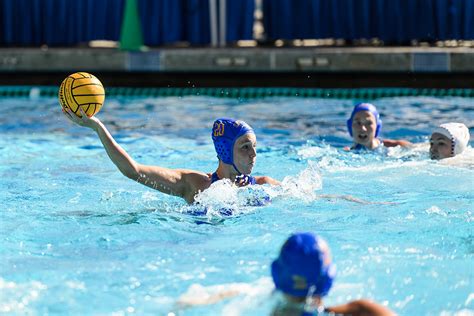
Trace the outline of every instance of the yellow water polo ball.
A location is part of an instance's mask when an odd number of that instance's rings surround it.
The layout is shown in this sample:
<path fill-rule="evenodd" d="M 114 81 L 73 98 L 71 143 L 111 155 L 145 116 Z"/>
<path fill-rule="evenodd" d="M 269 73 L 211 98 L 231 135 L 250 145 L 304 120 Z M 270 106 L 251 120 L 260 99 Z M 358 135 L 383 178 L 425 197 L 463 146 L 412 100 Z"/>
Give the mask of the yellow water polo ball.
<path fill-rule="evenodd" d="M 66 77 L 61 84 L 59 91 L 59 102 L 64 109 L 70 108 L 77 116 L 81 117 L 82 115 L 79 109 L 81 106 L 88 117 L 92 116 L 100 111 L 105 99 L 105 90 L 100 80 L 93 75 L 85 72 L 77 72 Z"/>

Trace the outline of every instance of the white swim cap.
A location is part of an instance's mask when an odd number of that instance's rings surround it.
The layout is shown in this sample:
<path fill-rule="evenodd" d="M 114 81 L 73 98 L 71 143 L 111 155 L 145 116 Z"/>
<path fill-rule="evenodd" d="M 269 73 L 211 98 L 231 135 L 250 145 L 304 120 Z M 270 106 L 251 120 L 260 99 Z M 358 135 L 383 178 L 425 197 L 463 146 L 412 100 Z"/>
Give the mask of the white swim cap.
<path fill-rule="evenodd" d="M 469 131 L 465 124 L 453 122 L 442 124 L 435 129 L 432 134 L 437 133 L 445 136 L 450 139 L 451 139 L 452 143 L 452 154 L 455 155 L 462 153 L 466 148 L 470 138 Z"/>

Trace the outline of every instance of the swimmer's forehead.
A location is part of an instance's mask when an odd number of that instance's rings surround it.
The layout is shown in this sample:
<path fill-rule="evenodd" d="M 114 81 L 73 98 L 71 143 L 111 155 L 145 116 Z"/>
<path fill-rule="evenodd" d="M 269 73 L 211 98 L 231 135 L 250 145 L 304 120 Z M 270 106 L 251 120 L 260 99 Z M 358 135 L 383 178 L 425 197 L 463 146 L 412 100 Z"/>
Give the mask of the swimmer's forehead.
<path fill-rule="evenodd" d="M 437 140 L 435 141 L 443 140 L 449 142 L 451 141 L 451 139 L 444 135 L 439 133 L 433 133 L 431 136 L 431 140 Z"/>
<path fill-rule="evenodd" d="M 239 137 L 236 141 L 237 144 L 252 143 L 256 143 L 256 135 L 253 133 L 247 133 Z"/>
<path fill-rule="evenodd" d="M 353 119 L 354 120 L 371 120 L 375 121 L 375 117 L 371 112 L 367 111 L 360 111 L 356 113 Z"/>

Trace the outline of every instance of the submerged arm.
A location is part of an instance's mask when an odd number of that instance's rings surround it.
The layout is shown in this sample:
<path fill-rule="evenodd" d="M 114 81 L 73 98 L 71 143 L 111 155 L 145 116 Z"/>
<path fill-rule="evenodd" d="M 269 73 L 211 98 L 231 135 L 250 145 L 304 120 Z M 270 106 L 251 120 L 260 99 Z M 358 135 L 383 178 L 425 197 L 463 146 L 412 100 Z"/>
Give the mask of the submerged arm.
<path fill-rule="evenodd" d="M 317 196 L 321 198 L 334 199 L 342 199 L 351 202 L 353 202 L 361 204 L 381 204 L 385 205 L 392 204 L 397 204 L 393 202 L 373 202 L 360 199 L 350 195 L 342 195 L 326 194 L 322 194 Z"/>
<path fill-rule="evenodd" d="M 347 303 L 347 304 L 331 307 L 326 308 L 327 312 L 344 315 L 361 316 L 392 316 L 396 315 L 392 311 L 385 307 L 376 303 L 372 302 L 368 300 L 362 299 L 363 300 L 358 300 Z"/>
<path fill-rule="evenodd" d="M 411 142 L 404 140 L 400 140 L 384 139 L 383 141 L 383 145 L 386 147 L 394 147 L 398 146 L 405 147 L 409 147 L 413 145 Z"/>
<path fill-rule="evenodd" d="M 176 302 L 177 308 L 183 309 L 195 306 L 215 304 L 223 300 L 235 297 L 243 294 L 247 294 L 255 291 L 250 284 L 242 283 L 233 283 L 229 284 L 224 284 L 212 286 L 203 286 L 195 284 L 190 287 L 187 292 L 181 295 Z"/>

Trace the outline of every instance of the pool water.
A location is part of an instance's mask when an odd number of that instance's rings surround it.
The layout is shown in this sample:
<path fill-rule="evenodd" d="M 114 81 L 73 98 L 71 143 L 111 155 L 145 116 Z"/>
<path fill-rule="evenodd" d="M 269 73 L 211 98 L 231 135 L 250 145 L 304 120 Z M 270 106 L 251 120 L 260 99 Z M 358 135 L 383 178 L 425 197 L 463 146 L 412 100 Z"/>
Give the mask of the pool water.
<path fill-rule="evenodd" d="M 0 244 L 0 314 L 195 315 L 269 315 L 279 298 L 271 294 L 270 265 L 289 233 L 300 231 L 315 231 L 329 242 L 338 271 L 335 284 L 325 301 L 327 306 L 362 297 L 370 298 L 388 306 L 401 315 L 472 315 L 474 311 L 474 151 L 471 147 L 461 156 L 438 162 L 429 160 L 427 143 L 430 131 L 437 124 L 458 120 L 474 128 L 474 99 L 461 98 L 404 97 L 373 100 L 382 114 L 384 124 L 382 137 L 407 139 L 418 144 L 414 148 L 355 153 L 341 150 L 350 143 L 344 121 L 357 100 L 274 98 L 244 100 L 203 97 L 129 98 L 109 98 L 99 116 L 121 145 L 140 163 L 213 172 L 218 164 L 210 137 L 211 124 L 216 117 L 227 116 L 245 120 L 256 129 L 258 140 L 258 157 L 254 175 L 268 175 L 284 182 L 281 188 L 258 188 L 272 197 L 272 203 L 259 207 L 246 205 L 250 192 L 220 182 L 197 198 L 211 210 L 206 215 L 192 216 L 184 200 L 162 194 L 124 178 L 109 160 L 98 139 L 90 130 L 72 125 L 62 114 L 55 98 L 0 98 L 0 203 L 1 207 Z M 185 306 L 179 302 L 200 301 L 225 288 L 243 290 L 243 294 L 209 305 Z M 235 210 L 231 216 L 224 216 L 215 210 L 230 206 Z M 359 200 L 344 199 L 345 194 Z M 324 194 L 339 196 L 325 199 Z"/>

